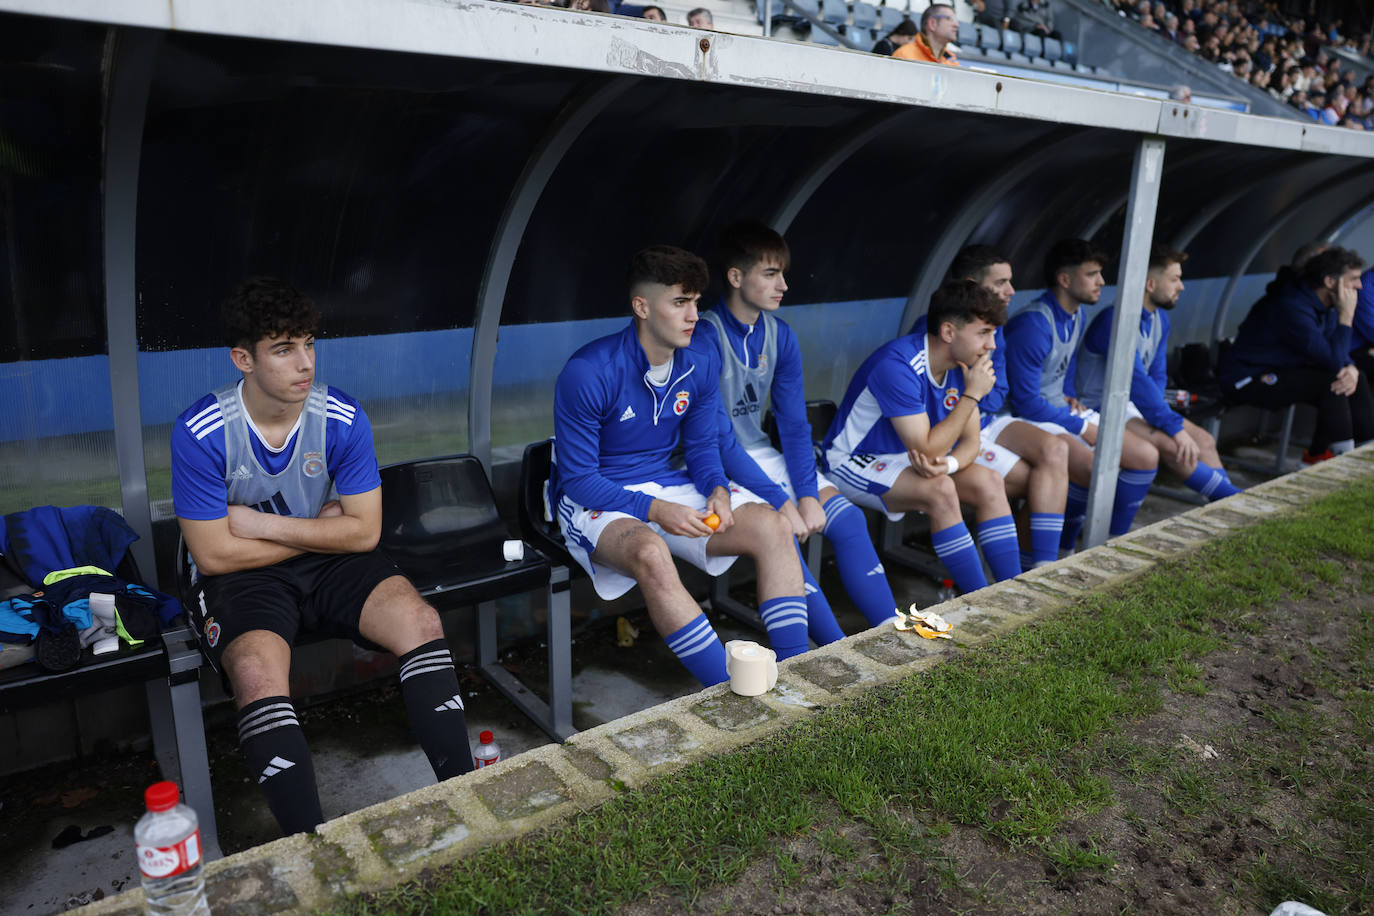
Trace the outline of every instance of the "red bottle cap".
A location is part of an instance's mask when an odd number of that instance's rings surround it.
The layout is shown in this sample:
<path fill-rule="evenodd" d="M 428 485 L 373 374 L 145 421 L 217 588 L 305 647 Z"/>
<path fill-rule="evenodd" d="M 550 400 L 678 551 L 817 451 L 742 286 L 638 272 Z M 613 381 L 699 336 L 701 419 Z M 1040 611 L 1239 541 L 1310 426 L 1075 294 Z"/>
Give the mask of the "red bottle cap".
<path fill-rule="evenodd" d="M 163 781 L 154 784 L 147 788 L 144 795 L 146 807 L 148 811 L 156 812 L 170 810 L 178 804 L 180 797 L 180 790 L 175 782 Z"/>
<path fill-rule="evenodd" d="M 490 731 L 484 731 L 479 734 L 479 741 L 482 745 L 494 742 L 494 734 Z"/>
<path fill-rule="evenodd" d="M 943 579 L 942 582 L 942 588 L 952 588 L 954 584 L 951 579 Z"/>

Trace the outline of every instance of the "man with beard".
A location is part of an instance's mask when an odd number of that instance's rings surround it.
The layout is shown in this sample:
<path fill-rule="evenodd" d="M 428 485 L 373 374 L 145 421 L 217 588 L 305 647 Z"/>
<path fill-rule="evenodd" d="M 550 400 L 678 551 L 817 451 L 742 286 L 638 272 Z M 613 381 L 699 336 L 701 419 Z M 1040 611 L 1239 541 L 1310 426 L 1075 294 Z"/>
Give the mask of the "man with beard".
<path fill-rule="evenodd" d="M 1222 466 L 1213 436 L 1171 409 L 1166 399 L 1168 337 L 1170 326 L 1169 312 L 1175 307 L 1184 288 L 1181 271 L 1188 254 L 1156 244 L 1152 251 L 1147 272 L 1138 338 L 1135 349 L 1126 428 L 1155 445 L 1163 464 L 1184 481 L 1185 485 L 1213 501 L 1238 493 Z M 1101 410 L 1114 306 L 1099 312 L 1089 327 L 1078 354 L 1076 387 L 1083 405 Z"/>

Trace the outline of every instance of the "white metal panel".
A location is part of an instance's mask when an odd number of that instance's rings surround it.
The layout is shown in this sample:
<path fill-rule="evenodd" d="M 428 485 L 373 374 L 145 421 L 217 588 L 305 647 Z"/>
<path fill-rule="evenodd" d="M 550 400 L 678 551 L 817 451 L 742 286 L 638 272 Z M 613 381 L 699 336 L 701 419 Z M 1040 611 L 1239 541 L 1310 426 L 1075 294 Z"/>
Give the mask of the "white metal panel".
<path fill-rule="evenodd" d="M 699 30 L 630 18 L 478 0 L 69 0 L 0 0 L 0 10 L 52 17 L 233 36 L 429 54 L 693 80 L 1088 125 L 1153 134 L 1162 130 L 1162 102 L 1154 99 L 894 60 L 871 54 Z M 1169 126 L 1168 134 L 1291 149 L 1295 121 L 1209 110 L 1197 125 Z M 1300 148 L 1374 158 L 1374 135 L 1310 126 Z"/>
<path fill-rule="evenodd" d="M 1161 106 L 1158 133 L 1165 136 L 1183 137 L 1262 146 L 1267 148 L 1296 150 L 1302 148 L 1304 125 L 1300 122 L 1267 117 L 1259 117 L 1232 111 L 1209 109 L 1172 102 L 1163 102 Z"/>

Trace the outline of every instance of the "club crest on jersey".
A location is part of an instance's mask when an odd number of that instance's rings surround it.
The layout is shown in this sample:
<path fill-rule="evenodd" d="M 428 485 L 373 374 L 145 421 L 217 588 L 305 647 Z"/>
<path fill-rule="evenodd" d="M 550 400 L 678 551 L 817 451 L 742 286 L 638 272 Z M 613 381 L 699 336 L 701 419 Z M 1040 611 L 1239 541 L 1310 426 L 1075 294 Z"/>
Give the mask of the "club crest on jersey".
<path fill-rule="evenodd" d="M 943 404 L 946 409 L 952 409 L 958 402 L 960 396 L 959 389 L 951 388 L 946 390 Z"/>
<path fill-rule="evenodd" d="M 675 394 L 673 408 L 675 414 L 681 416 L 688 408 L 690 401 L 690 393 L 684 389 Z"/>
<path fill-rule="evenodd" d="M 325 464 L 322 453 L 315 451 L 309 451 L 304 453 L 304 458 L 302 469 L 305 475 L 312 478 L 317 477 L 325 471 Z"/>
<path fill-rule="evenodd" d="M 216 647 L 221 634 L 221 628 L 219 623 L 212 618 L 209 618 L 206 623 L 205 632 L 207 641 L 210 647 Z"/>

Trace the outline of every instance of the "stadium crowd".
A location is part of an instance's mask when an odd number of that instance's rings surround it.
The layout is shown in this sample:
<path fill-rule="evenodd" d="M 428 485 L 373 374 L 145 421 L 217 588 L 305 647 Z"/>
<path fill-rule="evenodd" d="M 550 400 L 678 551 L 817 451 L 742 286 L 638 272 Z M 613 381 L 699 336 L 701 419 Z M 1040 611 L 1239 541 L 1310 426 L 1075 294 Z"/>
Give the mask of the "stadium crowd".
<path fill-rule="evenodd" d="M 1319 122 L 1361 130 L 1374 128 L 1374 76 L 1362 80 L 1348 70 L 1334 50 L 1339 47 L 1367 57 L 1372 43 L 1368 31 L 1355 38 L 1341 33 L 1344 26 L 1340 19 L 1329 22 L 1283 17 L 1274 3 L 1241 3 L 1236 0 L 1101 0 L 1105 4 L 1160 36 L 1290 105 Z"/>

